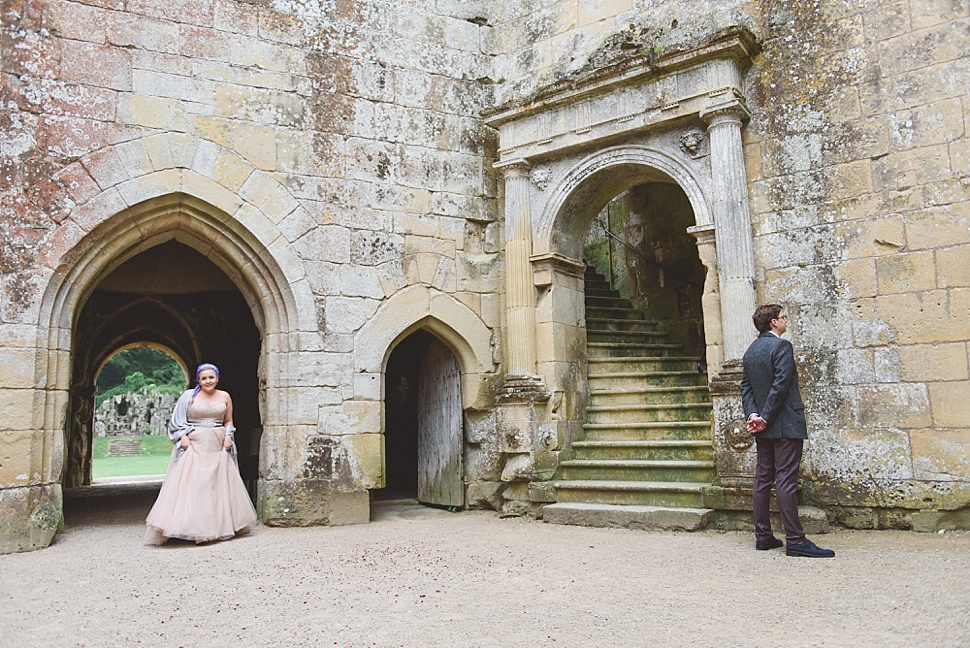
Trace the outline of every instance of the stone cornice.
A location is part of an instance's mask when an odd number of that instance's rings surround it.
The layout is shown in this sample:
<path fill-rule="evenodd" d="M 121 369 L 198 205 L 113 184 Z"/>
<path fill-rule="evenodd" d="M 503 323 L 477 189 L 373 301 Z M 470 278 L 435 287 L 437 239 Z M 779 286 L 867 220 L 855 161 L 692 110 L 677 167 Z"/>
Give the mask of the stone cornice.
<path fill-rule="evenodd" d="M 667 54 L 633 57 L 573 78 L 565 79 L 540 90 L 530 98 L 520 101 L 514 101 L 484 112 L 483 116 L 487 124 L 495 128 L 530 115 L 548 110 L 561 104 L 575 102 L 590 96 L 606 93 L 618 86 L 639 83 L 716 59 L 730 59 L 735 61 L 741 70 L 746 70 L 760 49 L 754 36 L 746 29 L 736 26 L 713 35 L 697 47 L 672 52 Z"/>
<path fill-rule="evenodd" d="M 727 102 L 745 111 L 741 77 L 756 49 L 753 39 L 747 31 L 739 29 L 723 33 L 698 47 L 647 61 L 636 59 L 598 70 L 596 74 L 548 90 L 540 98 L 495 114 L 487 123 L 500 130 L 499 167 L 522 161 L 534 163 L 570 150 L 576 150 L 651 129 L 659 125 L 694 119 Z"/>

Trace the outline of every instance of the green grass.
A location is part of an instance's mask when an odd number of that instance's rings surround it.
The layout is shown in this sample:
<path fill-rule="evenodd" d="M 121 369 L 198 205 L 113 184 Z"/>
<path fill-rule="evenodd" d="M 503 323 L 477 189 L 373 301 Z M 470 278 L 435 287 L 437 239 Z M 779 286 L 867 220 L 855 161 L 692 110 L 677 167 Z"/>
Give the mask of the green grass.
<path fill-rule="evenodd" d="M 117 438 L 139 438 L 141 442 L 141 452 L 140 456 L 124 457 L 107 457 L 109 437 L 95 438 L 92 450 L 92 475 L 95 480 L 100 478 L 154 475 L 164 475 L 170 458 L 173 445 L 167 436 L 142 436 L 140 437 L 113 437 Z"/>

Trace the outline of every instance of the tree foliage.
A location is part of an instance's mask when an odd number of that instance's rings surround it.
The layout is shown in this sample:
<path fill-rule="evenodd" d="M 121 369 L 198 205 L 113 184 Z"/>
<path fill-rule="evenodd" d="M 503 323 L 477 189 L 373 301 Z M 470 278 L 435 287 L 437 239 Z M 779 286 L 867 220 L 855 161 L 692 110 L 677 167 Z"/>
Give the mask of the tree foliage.
<path fill-rule="evenodd" d="M 163 351 L 149 347 L 138 347 L 125 350 L 111 357 L 105 364 L 98 376 L 96 383 L 97 388 L 96 407 L 108 398 L 121 393 L 140 393 L 146 395 L 154 393 L 163 393 L 180 394 L 186 387 L 186 378 L 177 362 Z"/>

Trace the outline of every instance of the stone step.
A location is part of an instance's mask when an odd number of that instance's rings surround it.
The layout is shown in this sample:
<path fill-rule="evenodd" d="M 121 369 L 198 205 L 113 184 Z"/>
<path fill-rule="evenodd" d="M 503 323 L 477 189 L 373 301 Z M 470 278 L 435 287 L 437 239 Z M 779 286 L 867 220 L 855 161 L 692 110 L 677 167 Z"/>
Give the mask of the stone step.
<path fill-rule="evenodd" d="M 574 458 L 580 460 L 696 460 L 713 461 L 713 447 L 711 441 L 706 439 L 694 440 L 662 439 L 652 440 L 576 441 L 572 443 Z"/>
<path fill-rule="evenodd" d="M 106 456 L 111 457 L 134 456 L 139 456 L 141 452 L 141 443 L 140 439 L 128 439 L 119 438 L 115 439 L 109 439 L 108 444 L 108 449 Z"/>
<path fill-rule="evenodd" d="M 594 282 L 585 284 L 584 297 L 591 297 L 612 298 L 616 298 L 616 292 L 612 290 L 607 282 Z"/>
<path fill-rule="evenodd" d="M 706 529 L 714 520 L 714 510 L 702 508 L 682 508 L 672 507 L 563 502 L 544 506 L 543 511 L 543 518 L 547 523 L 596 527 L 623 528 L 652 531 L 694 531 Z"/>
<path fill-rule="evenodd" d="M 584 293 L 584 300 L 588 308 L 606 307 L 609 308 L 623 308 L 635 311 L 639 314 L 639 310 L 635 308 L 630 300 L 619 296 L 615 293 L 607 295 L 599 294 L 594 294 Z"/>
<path fill-rule="evenodd" d="M 596 319 L 623 319 L 641 321 L 645 321 L 640 312 L 629 308 L 619 307 L 612 307 L 586 304 L 586 317 Z"/>
<path fill-rule="evenodd" d="M 669 460 L 574 459 L 561 462 L 560 479 L 569 480 L 643 481 L 654 482 L 710 482 L 715 476 L 713 461 L 693 460 Z"/>
<path fill-rule="evenodd" d="M 672 371 L 696 371 L 697 358 L 688 356 L 648 354 L 626 356 L 593 356 L 588 359 L 589 375 L 598 375 L 616 373 L 622 373 Z"/>
<path fill-rule="evenodd" d="M 642 386 L 630 388 L 590 389 L 590 405 L 595 407 L 606 406 L 681 404 L 701 403 L 710 404 L 710 393 L 707 386 L 675 385 L 669 386 Z"/>
<path fill-rule="evenodd" d="M 587 349 L 590 357 L 641 357 L 649 355 L 656 355 L 680 350 L 680 345 L 665 343 L 624 343 L 602 342 L 587 342 Z"/>
<path fill-rule="evenodd" d="M 709 487 L 709 483 L 695 482 L 658 482 L 636 481 L 580 480 L 555 480 L 555 486 L 557 503 L 568 502 L 578 502 L 600 504 L 635 505 L 704 508 L 704 489 Z"/>
<path fill-rule="evenodd" d="M 709 422 L 712 410 L 711 402 L 697 402 L 693 403 L 618 405 L 591 405 L 587 407 L 587 422 L 592 424 L 601 423 L 628 423 L 671 422 L 675 421 L 698 422 L 705 421 Z"/>
<path fill-rule="evenodd" d="M 672 421 L 621 423 L 612 421 L 603 423 L 584 423 L 583 428 L 585 441 L 637 441 L 660 440 L 705 440 L 710 442 L 712 435 L 712 423 L 709 419 L 705 421 Z"/>
<path fill-rule="evenodd" d="M 624 389 L 631 386 L 643 385 L 650 386 L 697 386 L 706 388 L 707 382 L 707 376 L 694 371 L 667 371 L 595 373 L 590 370 L 587 379 L 591 391 L 610 389 Z"/>
<path fill-rule="evenodd" d="M 586 317 L 587 332 L 593 332 L 621 330 L 637 331 L 660 334 L 657 323 L 652 320 L 624 318 L 594 318 Z"/>
<path fill-rule="evenodd" d="M 630 344 L 652 346 L 650 345 L 664 344 L 667 338 L 666 334 L 660 332 L 640 331 L 624 331 L 620 330 L 608 331 L 587 329 L 587 342 L 592 344 L 601 343 L 605 343 L 614 346 L 622 346 Z"/>

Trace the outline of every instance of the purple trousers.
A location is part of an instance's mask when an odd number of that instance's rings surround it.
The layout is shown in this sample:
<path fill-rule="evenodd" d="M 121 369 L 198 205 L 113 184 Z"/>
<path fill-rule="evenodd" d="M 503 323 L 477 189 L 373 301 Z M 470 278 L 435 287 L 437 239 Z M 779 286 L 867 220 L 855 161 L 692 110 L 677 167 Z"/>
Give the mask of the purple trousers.
<path fill-rule="evenodd" d="M 770 496 L 772 485 L 775 485 L 778 508 L 785 528 L 786 540 L 789 544 L 797 544 L 805 540 L 805 533 L 799 519 L 797 507 L 797 483 L 803 446 L 803 439 L 764 439 L 756 437 L 757 457 L 753 494 L 753 512 L 756 540 L 766 540 L 773 537 L 770 519 Z"/>

